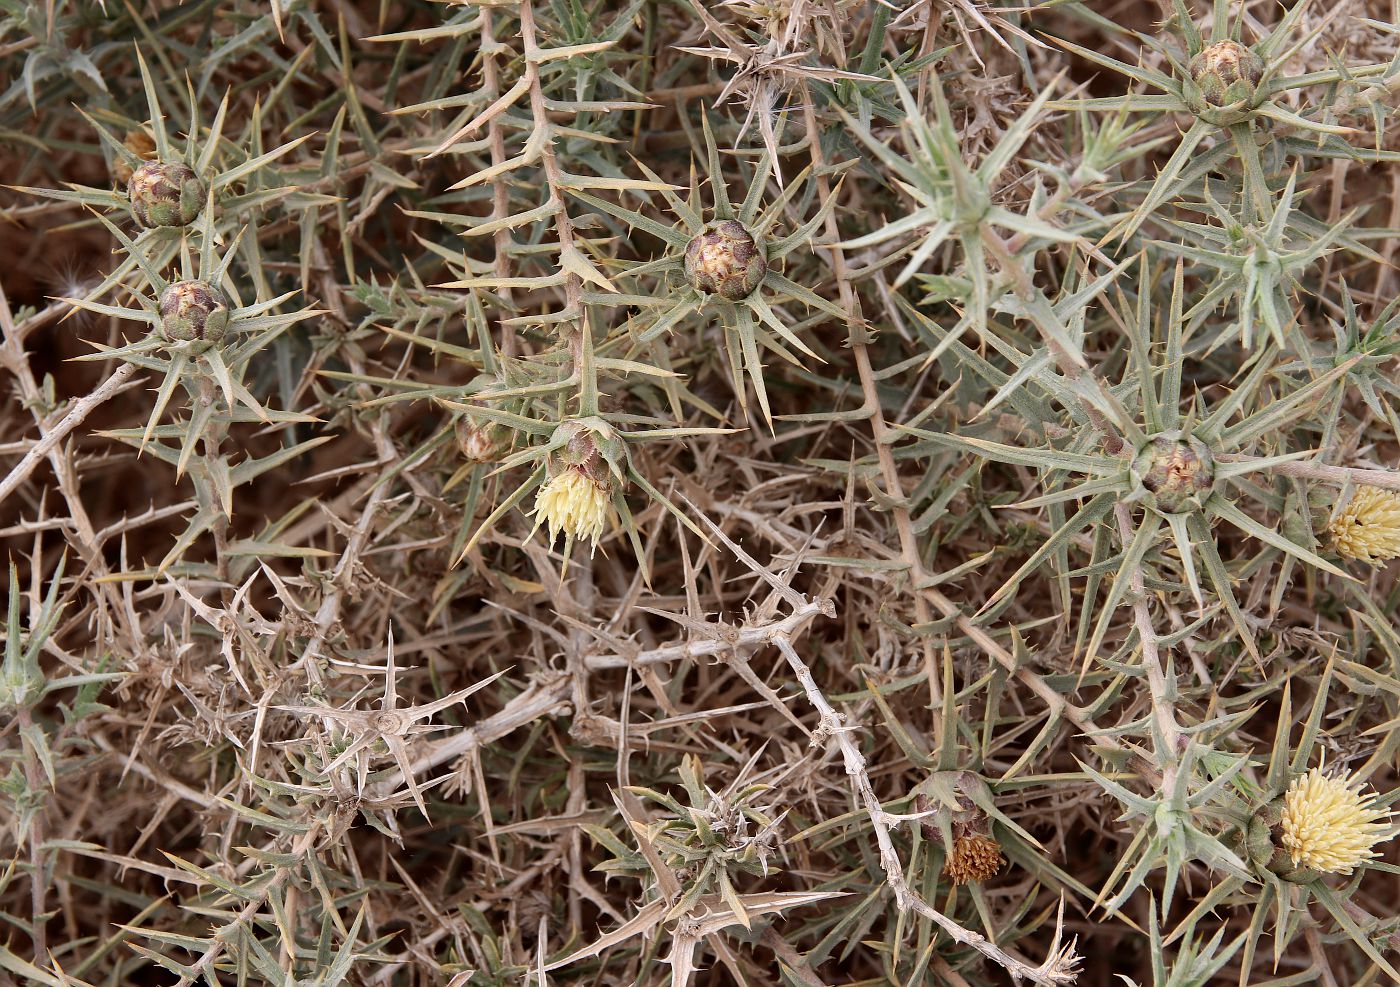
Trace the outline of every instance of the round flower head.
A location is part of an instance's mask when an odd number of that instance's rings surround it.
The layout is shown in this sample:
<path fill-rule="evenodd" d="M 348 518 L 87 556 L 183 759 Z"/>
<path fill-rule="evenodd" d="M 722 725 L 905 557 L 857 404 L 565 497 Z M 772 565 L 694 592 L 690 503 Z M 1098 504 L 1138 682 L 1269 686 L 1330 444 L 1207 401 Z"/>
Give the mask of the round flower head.
<path fill-rule="evenodd" d="M 1318 767 L 1295 779 L 1284 796 L 1281 817 L 1281 848 L 1288 853 L 1295 865 L 1323 873 L 1350 875 L 1356 866 L 1376 855 L 1372 848 L 1384 838 L 1390 810 L 1369 805 L 1359 786 L 1345 779 L 1324 776 Z"/>
<path fill-rule="evenodd" d="M 627 457 L 622 438 L 610 424 L 595 415 L 563 422 L 556 428 L 545 460 L 547 481 L 537 491 L 535 508 L 536 524 L 547 523 L 551 542 L 562 532 L 569 538 L 591 540 L 595 549 L 609 521 L 615 522 L 612 499 L 625 485 L 624 463 Z"/>
<path fill-rule="evenodd" d="M 500 459 L 501 451 L 498 436 L 499 429 L 490 422 L 477 422 L 468 417 L 463 417 L 455 424 L 455 434 L 459 450 L 466 461 L 479 464 L 494 462 Z"/>
<path fill-rule="evenodd" d="M 206 187 L 194 171 L 183 163 L 167 163 L 152 159 L 143 163 L 133 171 L 128 181 L 128 194 L 133 212 L 140 225 L 147 227 L 174 227 L 185 226 L 194 221 L 205 203 Z"/>
<path fill-rule="evenodd" d="M 750 295 L 758 286 L 767 270 L 763 247 L 743 224 L 733 220 L 724 220 L 710 225 L 700 234 L 691 239 L 685 250 L 684 267 L 687 280 L 698 291 L 718 294 L 732 301 L 738 301 Z"/>
<path fill-rule="evenodd" d="M 1003 864 L 999 845 L 991 836 L 973 833 L 955 839 L 944 866 L 944 873 L 954 884 L 961 885 L 983 881 L 995 875 Z"/>
<path fill-rule="evenodd" d="M 612 513 L 610 491 L 606 485 L 589 477 L 581 467 L 567 466 L 541 486 L 536 497 L 535 513 L 537 517 L 536 526 L 542 522 L 547 525 L 551 543 L 561 531 L 570 538 L 591 540 L 595 548 Z"/>
<path fill-rule="evenodd" d="M 186 342 L 197 341 L 216 344 L 222 341 L 228 330 L 229 318 L 229 307 L 227 298 L 219 288 L 205 281 L 191 280 L 173 282 L 162 292 L 159 301 L 161 335 L 170 342 Z"/>
<path fill-rule="evenodd" d="M 1185 513 L 1200 507 L 1213 489 L 1215 477 L 1215 464 L 1210 448 L 1194 436 L 1176 432 L 1165 432 L 1152 437 L 1137 454 L 1132 464 L 1132 473 L 1141 489 L 1145 491 L 1147 503 L 1166 513 Z"/>
<path fill-rule="evenodd" d="M 1337 550 L 1343 556 L 1374 564 L 1400 557 L 1400 493 L 1374 486 L 1360 486 L 1343 509 L 1329 522 L 1328 529 Z"/>
<path fill-rule="evenodd" d="M 1234 40 L 1225 40 L 1209 45 L 1192 59 L 1189 67 L 1193 79 L 1206 103 L 1218 107 L 1251 99 L 1263 75 L 1265 67 L 1262 58 L 1249 48 Z"/>

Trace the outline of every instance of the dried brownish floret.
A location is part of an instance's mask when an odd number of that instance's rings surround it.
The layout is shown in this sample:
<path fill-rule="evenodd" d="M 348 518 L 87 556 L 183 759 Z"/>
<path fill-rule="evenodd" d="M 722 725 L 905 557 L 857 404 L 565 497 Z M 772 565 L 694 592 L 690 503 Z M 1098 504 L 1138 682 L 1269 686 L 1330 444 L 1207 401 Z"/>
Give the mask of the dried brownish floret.
<path fill-rule="evenodd" d="M 953 883 L 959 885 L 981 882 L 995 875 L 1003 863 L 1000 845 L 989 836 L 975 833 L 956 838 L 945 862 L 944 872 Z"/>

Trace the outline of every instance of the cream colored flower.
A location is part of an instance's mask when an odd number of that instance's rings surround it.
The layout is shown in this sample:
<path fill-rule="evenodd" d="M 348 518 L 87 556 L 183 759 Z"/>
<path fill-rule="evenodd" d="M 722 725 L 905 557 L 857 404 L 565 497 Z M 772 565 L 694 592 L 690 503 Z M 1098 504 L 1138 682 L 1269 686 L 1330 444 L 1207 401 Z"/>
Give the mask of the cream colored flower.
<path fill-rule="evenodd" d="M 1371 847 L 1385 838 L 1390 810 L 1369 805 L 1358 785 L 1345 778 L 1326 777 L 1318 767 L 1294 780 L 1285 795 L 1281 821 L 1282 831 L 1281 843 L 1295 865 L 1326 873 L 1349 875 L 1358 864 L 1376 855 Z"/>
<path fill-rule="evenodd" d="M 560 531 L 571 538 L 591 540 L 596 546 L 612 513 L 609 491 L 606 486 L 593 480 L 578 468 L 570 466 L 563 469 L 541 487 L 537 493 L 535 510 L 537 527 L 543 521 L 547 526 L 552 543 Z"/>
<path fill-rule="evenodd" d="M 1327 525 L 1338 553 L 1348 557 L 1375 564 L 1400 556 L 1400 492 L 1367 485 L 1359 487 L 1346 505 Z"/>

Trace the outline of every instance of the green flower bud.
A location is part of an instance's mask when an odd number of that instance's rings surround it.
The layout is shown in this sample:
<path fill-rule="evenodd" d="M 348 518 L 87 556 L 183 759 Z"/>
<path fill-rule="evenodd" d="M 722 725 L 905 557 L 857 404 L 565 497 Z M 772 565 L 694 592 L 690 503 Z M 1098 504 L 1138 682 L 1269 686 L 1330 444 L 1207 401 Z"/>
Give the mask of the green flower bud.
<path fill-rule="evenodd" d="M 230 317 L 228 300 L 222 290 L 206 281 L 190 280 L 171 283 L 162 293 L 159 300 L 160 334 L 169 342 L 184 342 L 199 341 L 212 344 L 219 344 L 227 333 Z"/>
<path fill-rule="evenodd" d="M 7 667 L 0 671 L 0 711 L 11 711 L 31 706 L 40 696 L 46 682 L 36 664 L 30 667 L 25 667 L 19 663 L 15 663 L 15 667 Z"/>
<path fill-rule="evenodd" d="M 1194 436 L 1175 431 L 1155 435 L 1139 450 L 1132 463 L 1131 471 L 1140 495 L 1148 505 L 1164 513 L 1177 514 L 1199 509 L 1213 490 L 1215 478 L 1214 458 L 1208 446 Z"/>
<path fill-rule="evenodd" d="M 128 193 L 133 213 L 140 224 L 146 227 L 171 227 L 186 226 L 197 218 L 205 202 L 207 191 L 205 184 L 192 169 L 181 163 L 169 163 L 154 160 L 145 162 L 133 171 L 128 181 Z"/>
<path fill-rule="evenodd" d="M 626 451 L 622 438 L 613 427 L 601 418 L 589 417 L 562 422 L 555 431 L 551 441 L 557 448 L 548 458 L 549 476 L 554 475 L 565 468 L 576 468 L 598 483 L 615 483 L 625 476 Z"/>
<path fill-rule="evenodd" d="M 465 415 L 455 423 L 455 434 L 460 453 L 467 462 L 480 464 L 495 462 L 500 459 L 501 447 L 500 439 L 502 431 L 501 427 L 491 422 L 473 420 L 469 415 Z"/>
<path fill-rule="evenodd" d="M 691 286 L 704 293 L 715 293 L 732 301 L 738 301 L 750 295 L 758 286 L 767 270 L 764 246 L 740 223 L 732 219 L 711 224 L 687 244 L 684 260 L 685 277 Z"/>
<path fill-rule="evenodd" d="M 1192 78 L 1206 103 L 1217 107 L 1252 100 L 1265 69 L 1263 59 L 1249 48 L 1234 40 L 1226 40 L 1209 45 L 1192 59 L 1189 66 Z"/>

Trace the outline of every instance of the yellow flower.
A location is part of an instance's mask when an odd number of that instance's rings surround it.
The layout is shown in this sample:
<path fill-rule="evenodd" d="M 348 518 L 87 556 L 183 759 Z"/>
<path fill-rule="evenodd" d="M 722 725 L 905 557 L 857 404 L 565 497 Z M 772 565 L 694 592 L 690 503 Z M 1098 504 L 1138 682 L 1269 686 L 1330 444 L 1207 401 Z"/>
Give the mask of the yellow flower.
<path fill-rule="evenodd" d="M 1345 779 L 1324 776 L 1319 768 L 1313 768 L 1309 773 L 1294 780 L 1285 795 L 1281 821 L 1283 848 L 1289 853 L 1294 864 L 1325 873 L 1349 875 L 1358 864 L 1376 855 L 1371 847 L 1383 840 L 1390 811 L 1370 805 L 1360 790 L 1360 786 Z"/>
<path fill-rule="evenodd" d="M 1360 486 L 1346 505 L 1329 524 L 1328 528 L 1338 552 L 1347 557 L 1375 564 L 1400 556 L 1400 493 L 1374 486 Z"/>
<path fill-rule="evenodd" d="M 537 493 L 535 511 L 537 517 L 536 528 L 542 522 L 547 525 L 551 543 L 561 530 L 568 537 L 591 540 L 595 548 L 612 513 L 609 490 L 605 485 L 593 480 L 577 467 L 570 466 L 563 469 L 541 487 Z"/>

